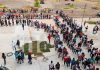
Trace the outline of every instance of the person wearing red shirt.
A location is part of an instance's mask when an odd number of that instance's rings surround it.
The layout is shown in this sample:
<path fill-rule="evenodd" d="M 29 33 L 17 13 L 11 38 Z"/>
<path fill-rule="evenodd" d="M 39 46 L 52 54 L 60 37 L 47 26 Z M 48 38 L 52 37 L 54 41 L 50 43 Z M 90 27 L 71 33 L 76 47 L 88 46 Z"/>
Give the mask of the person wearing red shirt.
<path fill-rule="evenodd" d="M 67 56 L 68 54 L 68 52 L 66 48 L 64 46 L 63 50 L 63 54 L 62 58 L 63 60 L 64 56 Z"/>
<path fill-rule="evenodd" d="M 64 56 L 64 65 L 65 65 L 67 60 L 67 56 Z"/>
<path fill-rule="evenodd" d="M 49 43 L 50 43 L 51 37 L 50 33 L 48 36 Z"/>

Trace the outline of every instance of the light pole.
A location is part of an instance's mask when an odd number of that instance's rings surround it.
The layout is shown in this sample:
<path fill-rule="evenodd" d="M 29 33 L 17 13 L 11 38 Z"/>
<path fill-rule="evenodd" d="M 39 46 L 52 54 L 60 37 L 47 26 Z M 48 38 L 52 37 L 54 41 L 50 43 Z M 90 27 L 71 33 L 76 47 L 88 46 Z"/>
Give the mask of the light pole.
<path fill-rule="evenodd" d="M 84 6 L 84 9 L 82 19 L 81 25 L 82 25 L 85 14 L 87 5 L 86 3 Z"/>

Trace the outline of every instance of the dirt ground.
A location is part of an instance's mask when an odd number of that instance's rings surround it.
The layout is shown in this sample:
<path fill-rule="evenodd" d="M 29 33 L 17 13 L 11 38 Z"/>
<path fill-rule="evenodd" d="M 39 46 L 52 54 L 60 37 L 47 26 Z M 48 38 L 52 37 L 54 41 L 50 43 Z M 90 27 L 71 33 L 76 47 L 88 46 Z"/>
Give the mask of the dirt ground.
<path fill-rule="evenodd" d="M 58 2 L 55 0 L 45 0 L 45 5 L 42 5 L 48 7 L 53 6 L 51 7 L 55 10 L 64 10 L 64 12 L 68 15 L 72 17 L 83 17 L 84 14 L 84 17 L 98 17 L 96 15 L 99 11 L 100 13 L 100 10 L 96 10 L 91 8 L 98 4 L 99 5 L 100 0 L 77 0 L 74 2 L 72 2 L 69 0 L 68 1 L 60 0 L 60 2 Z M 0 3 L 4 4 L 6 7 L 11 8 L 22 8 L 22 7 L 30 5 L 30 6 L 34 6 L 34 0 L 0 0 Z M 66 4 L 67 4 L 70 3 L 74 5 L 76 7 L 71 9 L 65 10 L 64 7 Z M 86 4 L 86 8 L 85 6 Z"/>

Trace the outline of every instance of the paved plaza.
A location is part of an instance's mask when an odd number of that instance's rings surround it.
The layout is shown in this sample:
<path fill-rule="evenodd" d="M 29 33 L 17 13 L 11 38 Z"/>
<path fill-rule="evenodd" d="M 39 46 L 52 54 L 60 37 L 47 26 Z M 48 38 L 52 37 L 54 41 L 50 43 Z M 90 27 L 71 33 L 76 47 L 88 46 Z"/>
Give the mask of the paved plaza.
<path fill-rule="evenodd" d="M 10 70 L 49 70 L 50 62 L 53 61 L 54 65 L 58 62 L 60 63 L 60 68 L 59 70 L 90 70 L 91 69 L 86 69 L 85 65 L 82 65 L 86 58 L 90 58 L 92 59 L 92 55 L 89 55 L 94 52 L 95 52 L 95 53 L 94 57 L 98 56 L 97 55 L 100 57 L 100 22 L 100 18 L 96 16 L 97 12 L 99 12 L 100 10 L 97 10 L 91 9 L 92 5 L 97 5 L 97 2 L 99 1 L 94 2 L 96 1 L 82 0 L 84 1 L 79 0 L 75 0 L 75 2 L 69 1 L 71 0 L 66 1 L 58 0 L 44 0 L 45 2 L 45 4 L 41 4 L 41 7 L 39 7 L 39 11 L 35 12 L 34 13 L 34 9 L 29 10 L 23 10 L 23 7 L 27 6 L 31 6 L 32 7 L 34 3 L 34 0 L 11 0 L 0 0 L 0 4 L 4 4 L 7 8 L 5 9 L 9 9 L 6 11 L 5 12 L 3 8 L 4 15 L 0 14 L 0 66 L 4 66 L 8 68 Z M 67 40 L 66 36 L 64 40 L 64 35 L 63 33 L 61 34 L 62 29 L 63 31 L 63 24 L 65 27 L 65 31 L 69 30 L 68 33 L 70 35 L 72 29 L 73 31 L 74 25 L 71 29 L 71 24 L 75 24 L 76 26 L 76 30 L 73 34 L 72 36 L 72 40 L 76 34 L 76 41 L 73 47 L 78 44 L 82 41 L 82 38 L 80 38 L 81 34 L 80 33 L 78 38 L 78 27 L 82 27 L 82 31 L 83 35 L 87 35 L 88 39 L 87 38 L 86 44 L 92 39 L 93 39 L 93 43 L 92 47 L 98 48 L 97 50 L 99 53 L 98 55 L 95 51 L 89 53 L 87 49 L 88 49 L 87 45 L 85 46 L 81 45 L 82 52 L 78 52 L 78 54 L 75 53 L 74 54 L 72 49 L 68 43 L 73 41 L 67 41 L 66 38 Z M 38 52 L 42 52 L 42 55 L 43 56 L 38 56 L 33 53 L 32 56 L 32 64 L 29 64 L 28 56 L 29 58 L 30 48 L 32 51 L 32 45 L 29 45 L 28 54 L 28 55 L 25 55 L 24 56 L 24 63 L 17 63 L 17 58 L 20 54 L 16 55 L 18 56 L 16 58 L 15 52 L 18 51 L 20 52 L 21 50 L 24 51 L 24 54 L 25 54 L 25 49 L 23 47 L 24 44 L 28 43 L 32 43 L 34 41 L 38 41 L 40 42 L 45 41 L 51 45 L 55 46 L 52 48 L 50 48 L 50 52 L 43 52 L 40 49 L 40 47 L 36 46 Z M 71 61 L 74 57 L 75 59 L 79 59 L 78 56 L 83 52 L 85 55 L 85 57 L 79 64 L 81 69 L 78 69 L 77 63 L 75 64 L 74 64 L 72 69 L 71 68 L 71 66 L 67 67 L 67 65 L 64 65 L 64 61 L 62 58 L 64 58 L 63 52 L 60 54 L 58 50 L 59 48 L 59 44 L 57 42 L 57 48 L 55 41 L 56 37 L 52 37 L 54 36 L 53 35 L 52 31 L 54 30 L 55 36 L 56 36 L 56 32 L 58 36 L 59 35 L 60 41 L 58 39 L 56 40 L 60 43 L 61 42 L 64 44 L 60 48 L 66 48 L 68 53 L 68 58 L 70 55 Z M 71 4 L 75 5 L 76 8 L 75 8 L 68 10 L 64 10 L 64 8 L 66 4 Z M 95 67 L 100 69 L 100 59 L 99 57 L 99 63 L 93 62 L 93 64 Z M 6 59 L 6 65 L 4 64 L 4 60 L 2 57 L 2 53 L 5 53 Z M 98 30 L 96 34 L 93 34 L 93 30 L 96 25 L 98 28 Z M 44 11 L 43 10 L 45 9 L 49 9 L 52 11 L 50 12 L 41 12 L 40 10 Z M 50 33 L 51 35 L 51 40 L 49 43 L 48 36 Z M 96 24 L 90 24 L 87 22 L 86 21 L 96 22 L 94 23 Z M 20 42 L 20 47 L 16 44 L 17 42 L 18 39 Z M 84 10 L 84 5 L 87 4 L 87 8 L 85 9 Z M 88 26 L 87 32 L 86 30 L 86 26 Z M 60 57 L 58 56 L 62 54 L 62 57 Z M 76 69 L 74 69 L 74 65 L 76 66 Z M 27 13 L 25 12 L 20 12 L 23 11 L 27 11 Z M 60 11 L 58 15 L 57 12 L 57 11 Z M 17 12 L 11 12 L 12 10 Z M 56 19 L 60 22 L 58 22 L 54 19 Z M 62 16 L 61 13 L 64 13 Z M 18 15 L 13 15 L 13 14 L 17 14 Z M 91 63 L 92 65 L 92 60 L 91 61 L 90 65 Z M 10 15 L 10 17 L 6 17 Z M 10 53 L 9 55 L 8 57 L 8 53 Z M 83 11 L 86 10 L 86 12 Z M 66 19 L 67 16 L 67 21 Z M 68 23 L 69 20 L 69 25 Z M 36 24 L 34 23 L 37 22 Z M 44 27 L 41 26 L 43 25 Z M 48 27 L 45 26 L 47 25 Z M 91 65 L 87 66 L 88 67 Z M 1 14 L 1 10 L 0 12 Z M 9 12 L 10 10 L 10 14 Z"/>
<path fill-rule="evenodd" d="M 36 59 L 34 59 L 32 60 L 33 64 L 31 65 L 28 64 L 27 56 L 25 56 L 25 62 L 22 64 L 17 64 L 15 60 L 14 55 L 10 57 L 7 57 L 7 64 L 6 66 L 11 70 L 23 70 L 21 69 L 27 70 L 28 67 L 28 70 L 48 70 L 48 66 L 51 60 L 52 60 L 55 62 L 53 63 L 60 62 L 61 66 L 61 70 L 70 70 L 70 68 L 67 68 L 67 67 L 63 65 L 63 62 L 61 58 L 59 59 L 57 55 L 58 55 L 54 48 L 53 48 L 49 50 L 52 52 L 44 53 L 44 55 L 48 58 L 50 58 L 46 61 L 43 61 L 43 57 L 39 57 Z M 1 27 L 0 30 L 0 43 L 1 41 L 0 46 L 1 46 L 0 49 L 0 56 L 2 52 L 8 53 L 9 52 L 13 52 L 12 41 L 19 39 L 21 41 L 21 45 L 23 45 L 23 43 L 27 42 L 31 39 L 27 39 L 27 37 L 30 38 L 27 36 L 31 36 L 29 34 L 29 27 L 31 30 L 31 32 L 37 31 L 38 30 L 31 27 L 25 26 L 25 30 L 23 30 L 21 25 L 17 25 L 19 26 L 5 27 Z M 97 34 L 93 35 L 95 34 L 92 34 L 92 30 L 94 26 L 94 25 L 85 24 L 89 26 L 89 28 L 87 32 L 86 33 L 91 40 L 91 38 L 93 39 L 95 44 L 93 46 L 97 48 L 99 48 L 100 43 L 100 39 L 99 34 L 100 36 L 100 30 Z M 54 21 L 53 20 L 53 19 L 48 20 L 44 19 L 43 20 L 39 20 L 41 23 L 41 21 L 46 23 L 47 24 L 55 25 Z M 76 58 L 77 56 L 71 52 L 72 51 L 68 48 L 67 47 L 70 56 L 73 58 L 74 57 Z M 83 47 L 83 51 L 87 54 L 86 57 L 89 57 L 89 55 L 86 49 L 86 48 Z M 81 19 L 78 18 L 76 19 L 75 19 L 78 24 L 79 22 L 79 26 L 81 22 Z M 0 64 L 3 65 L 3 61 L 1 57 L 0 60 Z M 99 67 L 99 65 L 96 65 L 96 67 Z M 53 44 L 53 39 L 51 43 Z M 46 35 L 48 34 L 44 32 Z M 85 30 L 84 28 L 83 32 Z M 65 46 L 67 45 L 65 44 L 64 44 Z"/>

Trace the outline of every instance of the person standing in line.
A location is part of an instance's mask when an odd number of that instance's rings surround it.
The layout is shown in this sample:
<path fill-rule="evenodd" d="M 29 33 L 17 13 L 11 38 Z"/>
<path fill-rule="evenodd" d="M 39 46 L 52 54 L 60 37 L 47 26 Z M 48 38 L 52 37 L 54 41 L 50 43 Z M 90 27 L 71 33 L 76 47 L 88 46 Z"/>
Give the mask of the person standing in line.
<path fill-rule="evenodd" d="M 86 20 L 84 23 L 84 27 L 86 24 Z"/>
<path fill-rule="evenodd" d="M 51 37 L 50 33 L 48 36 L 49 43 L 50 43 Z"/>
<path fill-rule="evenodd" d="M 58 47 L 58 58 L 61 57 L 62 52 L 62 48 L 60 47 Z M 60 45 L 59 44 L 59 46 L 60 46 Z"/>
<path fill-rule="evenodd" d="M 8 21 L 8 25 L 11 26 L 11 23 L 9 19 Z"/>
<path fill-rule="evenodd" d="M 99 70 L 99 68 L 96 68 L 96 70 Z"/>
<path fill-rule="evenodd" d="M 69 55 L 66 63 L 67 65 L 67 67 L 70 67 L 71 61 L 71 57 Z"/>
<path fill-rule="evenodd" d="M 12 47 L 15 52 L 16 50 L 16 46 L 14 41 L 12 41 Z"/>
<path fill-rule="evenodd" d="M 16 44 L 20 49 L 20 42 L 21 41 L 17 40 Z"/>
<path fill-rule="evenodd" d="M 52 60 L 51 63 L 49 65 L 49 70 L 54 70 L 54 64 Z"/>
<path fill-rule="evenodd" d="M 2 53 L 2 57 L 4 61 L 4 65 L 6 65 L 6 57 L 5 53 Z"/>
<path fill-rule="evenodd" d="M 88 42 L 90 42 L 90 46 L 91 48 L 93 44 L 94 45 L 93 39 L 92 39 Z"/>
<path fill-rule="evenodd" d="M 21 64 L 22 63 L 21 56 L 21 51 L 19 51 L 17 56 L 18 58 L 18 62 L 16 62 Z"/>
<path fill-rule="evenodd" d="M 14 26 L 14 19 L 12 17 L 12 26 Z"/>
<path fill-rule="evenodd" d="M 87 32 L 88 28 L 88 26 L 85 27 L 85 32 Z"/>
<path fill-rule="evenodd" d="M 7 21 L 7 19 L 3 20 L 5 21 L 5 25 L 8 26 Z"/>
<path fill-rule="evenodd" d="M 71 70 L 73 67 L 76 63 L 75 59 L 74 57 L 71 61 Z"/>
<path fill-rule="evenodd" d="M 28 63 L 31 64 L 32 64 L 32 58 L 31 53 L 28 53 Z"/>
<path fill-rule="evenodd" d="M 55 66 L 56 70 L 60 70 L 60 63 L 58 61 L 57 64 Z"/>
<path fill-rule="evenodd" d="M 24 62 L 24 53 L 21 49 L 21 60 L 23 64 Z"/>
<path fill-rule="evenodd" d="M 22 27 L 24 31 L 24 23 L 22 23 Z"/>

